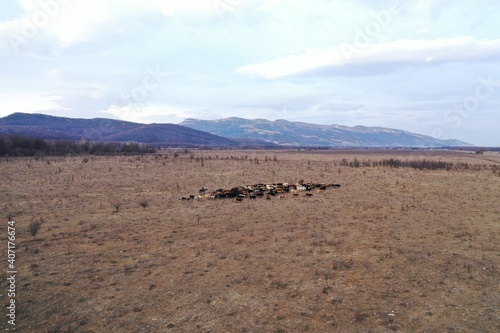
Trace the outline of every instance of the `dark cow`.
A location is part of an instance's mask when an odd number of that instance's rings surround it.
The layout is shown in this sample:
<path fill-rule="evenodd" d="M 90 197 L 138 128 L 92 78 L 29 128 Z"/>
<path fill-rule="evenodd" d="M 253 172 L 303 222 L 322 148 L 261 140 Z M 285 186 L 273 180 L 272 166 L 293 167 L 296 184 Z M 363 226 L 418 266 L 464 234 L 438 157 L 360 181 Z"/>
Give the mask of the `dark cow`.
<path fill-rule="evenodd" d="M 230 191 L 229 195 L 227 196 L 231 197 L 235 197 L 238 196 L 239 192 L 238 188 L 237 187 L 233 187 Z"/>

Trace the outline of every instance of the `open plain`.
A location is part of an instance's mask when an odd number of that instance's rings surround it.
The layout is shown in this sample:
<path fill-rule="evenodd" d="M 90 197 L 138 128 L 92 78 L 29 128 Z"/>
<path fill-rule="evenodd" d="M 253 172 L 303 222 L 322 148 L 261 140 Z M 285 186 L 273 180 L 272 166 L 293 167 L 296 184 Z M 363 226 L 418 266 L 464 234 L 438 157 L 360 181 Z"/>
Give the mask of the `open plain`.
<path fill-rule="evenodd" d="M 500 155 L 439 151 L 295 151 L 171 150 L 152 155 L 87 157 L 3 158 L 0 162 L 2 260 L 7 264 L 7 221 L 16 221 L 16 327 L 7 323 L 7 284 L 5 280 L 0 294 L 2 309 L 1 331 L 36 332 L 213 332 L 281 332 L 500 332 Z M 342 184 L 341 188 L 330 188 L 307 198 L 302 191 L 297 198 L 286 192 L 284 200 L 279 198 L 236 201 L 231 199 L 180 200 L 197 194 L 200 188 L 217 189 L 249 184 L 287 182 L 293 184 L 302 179 L 307 181 Z M 406 161 L 430 160 L 454 163 L 449 167 L 435 170 L 384 166 L 373 163 L 391 158 Z M 34 238 L 27 228 L 33 221 L 43 221 Z"/>

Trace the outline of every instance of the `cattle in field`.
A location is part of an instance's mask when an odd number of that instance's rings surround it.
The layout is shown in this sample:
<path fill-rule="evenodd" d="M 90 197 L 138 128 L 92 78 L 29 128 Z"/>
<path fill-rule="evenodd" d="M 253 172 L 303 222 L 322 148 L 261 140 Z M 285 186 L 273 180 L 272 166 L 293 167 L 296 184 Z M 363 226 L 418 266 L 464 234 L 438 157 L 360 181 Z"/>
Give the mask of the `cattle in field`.
<path fill-rule="evenodd" d="M 239 191 L 237 187 L 235 187 L 231 189 L 229 195 L 231 197 L 237 197 L 239 193 Z"/>
<path fill-rule="evenodd" d="M 204 187 L 200 187 L 198 195 L 189 195 L 189 197 L 182 197 L 181 200 L 191 200 L 196 199 L 200 200 L 207 199 L 230 198 L 234 198 L 238 201 L 242 201 L 244 198 L 257 199 L 257 197 L 265 197 L 268 201 L 274 196 L 284 200 L 286 192 L 291 192 L 293 197 L 298 197 L 300 192 L 305 191 L 310 192 L 314 189 L 317 194 L 323 193 L 328 187 L 339 188 L 341 184 L 312 182 L 304 182 L 304 180 L 299 180 L 296 184 L 282 183 L 260 183 L 241 186 L 236 186 L 229 189 L 224 189 L 220 188 L 210 191 Z M 306 193 L 305 197 L 312 197 L 313 193 Z"/>

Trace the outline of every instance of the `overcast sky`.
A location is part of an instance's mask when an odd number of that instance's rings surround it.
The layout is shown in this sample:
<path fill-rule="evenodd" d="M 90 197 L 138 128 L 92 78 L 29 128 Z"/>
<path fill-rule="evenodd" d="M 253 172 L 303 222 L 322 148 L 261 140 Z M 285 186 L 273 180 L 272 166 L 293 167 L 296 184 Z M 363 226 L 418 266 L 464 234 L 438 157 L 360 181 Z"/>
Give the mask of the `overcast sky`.
<path fill-rule="evenodd" d="M 500 2 L 496 0 L 421 0 L 417 1 L 355 0 L 17 0 L 1 0 L 0 8 L 0 118 L 15 112 L 43 113 L 61 116 L 89 118 L 104 117 L 147 123 L 156 122 L 178 123 L 186 118 L 215 119 L 230 117 L 281 119 L 322 124 L 361 125 L 397 128 L 441 138 L 455 138 L 477 145 L 500 146 Z"/>

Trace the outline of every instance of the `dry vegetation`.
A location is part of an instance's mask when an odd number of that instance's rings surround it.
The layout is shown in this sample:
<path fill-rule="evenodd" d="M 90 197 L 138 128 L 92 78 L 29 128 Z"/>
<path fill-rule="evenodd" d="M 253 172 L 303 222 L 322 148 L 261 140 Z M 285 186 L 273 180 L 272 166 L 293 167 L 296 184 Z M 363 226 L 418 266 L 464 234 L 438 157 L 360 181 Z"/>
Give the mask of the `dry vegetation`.
<path fill-rule="evenodd" d="M 201 151 L 134 157 L 88 157 L 56 158 L 39 160 L 20 158 L 0 161 L 0 208 L 4 216 L 0 231 L 6 235 L 8 213 L 17 223 L 17 331 L 25 332 L 335 332 L 500 332 L 500 326 L 500 170 L 500 155 L 435 152 L 367 152 Z M 342 183 L 342 187 L 307 197 L 266 200 L 178 200 L 183 196 L 194 194 L 203 186 L 211 189 L 263 182 L 295 182 L 299 180 Z M 470 169 L 430 170 L 376 166 L 356 168 L 342 163 L 343 158 L 376 161 L 388 158 L 407 160 L 425 159 L 470 164 Z M 31 221 L 44 221 L 34 238 L 29 227 Z M 0 329 L 13 331 L 3 314 Z M 6 292 L 1 290 L 1 299 L 6 305 Z M 7 258 L 5 243 L 2 247 L 2 258 Z"/>

